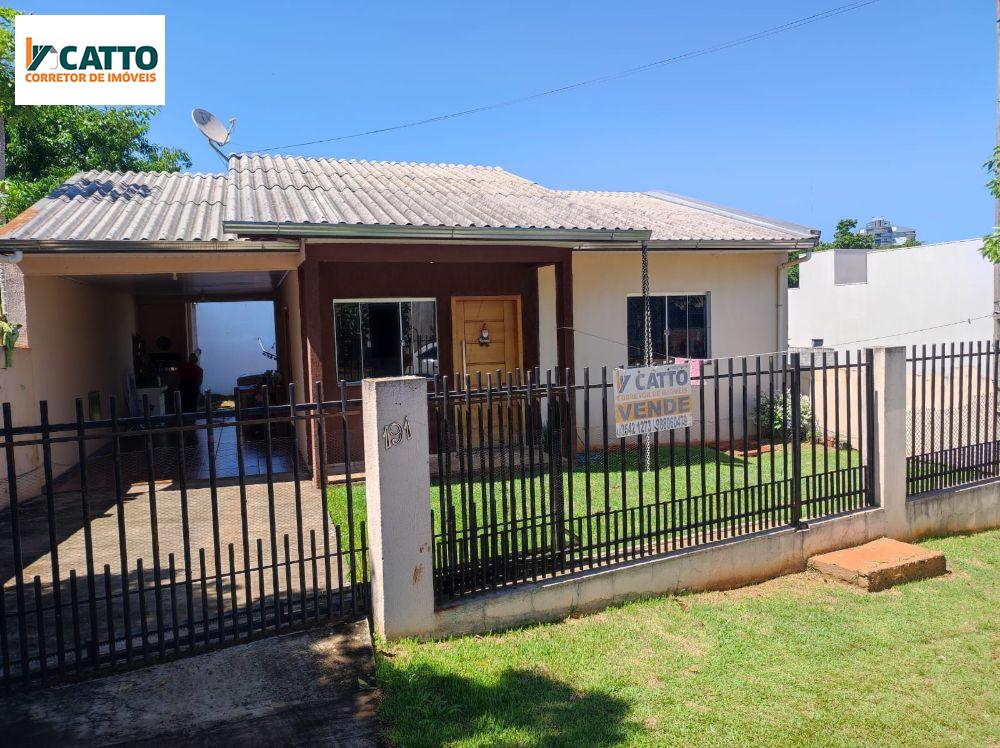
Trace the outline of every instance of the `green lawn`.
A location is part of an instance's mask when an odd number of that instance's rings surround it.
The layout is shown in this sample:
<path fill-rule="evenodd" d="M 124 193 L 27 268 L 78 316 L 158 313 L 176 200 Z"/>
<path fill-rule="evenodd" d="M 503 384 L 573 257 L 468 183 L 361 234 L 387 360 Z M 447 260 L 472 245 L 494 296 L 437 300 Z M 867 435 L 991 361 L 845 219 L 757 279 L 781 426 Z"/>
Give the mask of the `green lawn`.
<path fill-rule="evenodd" d="M 640 482 L 639 457 L 634 447 L 623 454 L 616 451 L 609 452 L 607 487 L 600 452 L 592 456 L 589 480 L 584 465 L 574 464 L 571 479 L 568 470 L 561 475 L 566 516 L 580 517 L 638 505 L 641 483 L 644 503 L 650 504 L 658 494 L 662 502 L 674 497 L 678 502 L 674 512 L 664 511 L 665 519 L 679 524 L 739 510 L 722 502 L 684 502 L 685 497 L 710 495 L 749 485 L 767 484 L 791 475 L 790 448 L 779 446 L 775 451 L 745 458 L 709 447 L 693 446 L 686 451 L 683 446 L 665 447 L 658 449 L 659 470 L 642 471 Z M 520 466 L 515 471 L 513 490 L 516 517 L 542 513 L 548 505 L 551 488 L 545 468 L 535 466 L 535 477 L 522 480 Z M 802 444 L 802 476 L 835 471 L 838 463 L 841 469 L 860 464 L 857 450 L 831 448 L 820 445 Z M 505 503 L 510 504 L 511 479 L 484 482 L 477 476 L 471 490 L 480 524 L 494 501 L 501 520 Z M 328 487 L 327 500 L 331 519 L 346 531 L 348 525 L 346 487 L 339 485 Z M 355 528 L 365 518 L 364 481 L 357 481 L 352 488 Z M 441 528 L 441 488 L 433 477 L 428 506 L 434 513 L 435 531 Z M 456 512 L 456 525 L 461 528 L 463 519 L 460 484 L 457 472 L 451 483 L 451 500 Z M 474 449 L 475 467 L 479 473 L 480 459 Z M 499 477 L 501 468 L 498 460 L 494 467 L 494 475 Z M 453 460 L 453 470 L 458 471 L 457 460 Z"/>
<path fill-rule="evenodd" d="M 381 647 L 377 657 L 378 681 L 383 694 L 379 715 L 389 739 L 399 746 L 564 746 L 653 745 L 997 746 L 1000 728 L 1000 531 L 925 542 L 946 554 L 951 574 L 875 594 L 797 574 L 743 590 L 650 599 L 555 624 L 534 626 L 493 635 L 422 644 L 408 641 Z"/>

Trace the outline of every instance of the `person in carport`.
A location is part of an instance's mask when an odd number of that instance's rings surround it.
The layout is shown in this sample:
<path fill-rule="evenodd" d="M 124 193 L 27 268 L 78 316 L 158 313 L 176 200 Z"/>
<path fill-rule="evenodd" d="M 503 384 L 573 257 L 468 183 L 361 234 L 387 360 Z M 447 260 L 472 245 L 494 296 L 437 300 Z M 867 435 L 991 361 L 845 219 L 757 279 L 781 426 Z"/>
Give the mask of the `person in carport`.
<path fill-rule="evenodd" d="M 180 366 L 178 370 L 179 387 L 183 412 L 188 413 L 194 412 L 197 408 L 205 371 L 200 367 L 197 353 L 192 353 L 188 361 Z"/>

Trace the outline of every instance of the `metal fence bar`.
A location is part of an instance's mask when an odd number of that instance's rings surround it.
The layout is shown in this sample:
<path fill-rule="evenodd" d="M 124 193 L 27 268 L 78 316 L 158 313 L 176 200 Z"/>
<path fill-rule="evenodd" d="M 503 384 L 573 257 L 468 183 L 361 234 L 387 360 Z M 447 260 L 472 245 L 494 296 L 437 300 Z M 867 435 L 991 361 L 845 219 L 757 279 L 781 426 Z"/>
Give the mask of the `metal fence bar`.
<path fill-rule="evenodd" d="M 150 402 L 143 401 L 138 415 L 120 416 L 117 399 L 109 399 L 109 419 L 86 419 L 81 399 L 74 400 L 72 422 L 54 423 L 47 402 L 40 403 L 36 421 L 18 422 L 9 404 L 3 403 L 3 453 L 7 462 L 8 507 L 2 518 L 10 543 L 0 593 L 0 689 L 16 690 L 168 659 L 333 617 L 352 618 L 367 612 L 367 542 L 362 528 L 355 534 L 350 459 L 351 432 L 360 430 L 360 412 L 348 413 L 345 395 L 340 405 L 345 427 L 345 467 L 350 541 L 344 541 L 339 523 L 334 525 L 335 544 L 331 547 L 326 499 L 326 452 L 319 464 L 322 521 L 305 528 L 303 467 L 295 425 L 320 421 L 337 404 L 323 403 L 317 387 L 317 403 L 298 404 L 292 387 L 287 405 L 273 405 L 262 389 L 262 403 L 244 408 L 237 395 L 234 410 L 219 410 L 209 397 L 203 410 L 183 414 L 179 395 L 168 400 L 173 412 L 153 415 Z M 276 512 L 281 508 L 285 554 L 264 555 L 264 537 L 251 537 L 249 484 L 260 484 L 265 521 L 259 528 L 272 544 L 279 535 Z M 18 469 L 19 457 L 37 449 L 40 480 L 24 491 Z M 256 449 L 255 463 L 266 466 L 251 481 L 244 457 Z M 234 440 L 238 454 L 223 467 L 221 451 Z M 261 443 L 251 447 L 245 437 L 249 428 L 263 434 Z M 282 475 L 275 468 L 278 442 L 292 453 L 281 452 Z M 26 567 L 31 570 L 31 583 L 25 583 Z"/>
<path fill-rule="evenodd" d="M 696 400 L 694 425 L 680 432 L 611 439 L 612 385 L 605 367 L 599 381 L 585 368 L 578 382 L 568 370 L 558 376 L 529 370 L 524 377 L 488 376 L 475 382 L 438 378 L 428 396 L 434 424 L 435 500 L 432 509 L 435 600 L 440 604 L 484 591 L 744 535 L 783 525 L 801 526 L 807 519 L 861 508 L 871 502 L 871 357 L 853 352 L 843 360 L 803 363 L 800 356 L 748 360 L 703 361 L 692 388 Z M 833 376 L 832 398 L 811 402 L 827 392 L 827 376 Z"/>
<path fill-rule="evenodd" d="M 954 343 L 911 348 L 907 361 L 910 371 L 910 435 L 907 459 L 907 494 L 911 496 L 984 480 L 992 480 L 998 476 L 996 424 L 996 402 L 998 386 L 996 367 L 997 344 L 993 341 L 962 341 L 956 347 Z"/>

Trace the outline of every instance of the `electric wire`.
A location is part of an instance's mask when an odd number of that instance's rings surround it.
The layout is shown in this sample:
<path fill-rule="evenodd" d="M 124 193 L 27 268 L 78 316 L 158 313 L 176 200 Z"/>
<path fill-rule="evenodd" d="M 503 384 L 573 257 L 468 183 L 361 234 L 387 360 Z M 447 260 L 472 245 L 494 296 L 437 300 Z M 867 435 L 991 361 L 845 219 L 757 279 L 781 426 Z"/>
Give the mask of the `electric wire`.
<path fill-rule="evenodd" d="M 250 149 L 253 153 L 286 150 L 357 138 L 431 124 L 508 107 L 590 86 L 598 85 L 614 81 L 650 70 L 716 53 L 764 39 L 876 4 L 882 0 L 856 0 L 849 3 L 795 19 L 782 24 L 706 47 L 693 50 L 600 76 L 571 83 L 541 91 L 470 108 L 425 118 L 337 136 L 281 145 Z"/>

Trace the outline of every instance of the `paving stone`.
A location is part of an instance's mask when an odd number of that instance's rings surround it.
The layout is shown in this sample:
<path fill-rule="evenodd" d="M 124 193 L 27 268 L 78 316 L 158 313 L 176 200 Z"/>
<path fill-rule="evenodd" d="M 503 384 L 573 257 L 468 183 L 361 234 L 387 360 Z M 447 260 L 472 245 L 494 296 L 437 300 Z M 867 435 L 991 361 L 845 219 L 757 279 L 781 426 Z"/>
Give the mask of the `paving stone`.
<path fill-rule="evenodd" d="M 881 538 L 865 544 L 812 557 L 808 563 L 808 568 L 830 578 L 850 583 L 872 592 L 884 590 L 900 583 L 937 576 L 946 573 L 946 560 L 941 552 L 887 538 Z"/>

